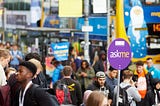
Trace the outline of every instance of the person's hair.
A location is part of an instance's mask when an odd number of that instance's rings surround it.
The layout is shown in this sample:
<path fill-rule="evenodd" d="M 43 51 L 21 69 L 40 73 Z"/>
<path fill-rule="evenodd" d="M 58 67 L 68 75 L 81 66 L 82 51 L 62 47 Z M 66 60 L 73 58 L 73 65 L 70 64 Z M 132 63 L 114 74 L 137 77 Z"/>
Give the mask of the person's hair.
<path fill-rule="evenodd" d="M 28 53 L 25 57 L 25 61 L 27 61 L 34 58 L 35 59 L 41 62 L 42 61 L 41 56 L 37 53 Z"/>
<path fill-rule="evenodd" d="M 150 57 L 149 57 L 145 60 L 154 60 Z"/>
<path fill-rule="evenodd" d="M 86 63 L 86 68 L 89 68 L 89 64 L 87 60 L 82 60 L 81 63 L 81 67 L 83 70 L 82 64 L 85 63 Z"/>
<path fill-rule="evenodd" d="M 104 98 L 106 98 L 106 97 L 102 92 L 98 91 L 93 91 L 89 96 L 86 103 L 86 106 L 101 106 L 103 102 Z"/>
<path fill-rule="evenodd" d="M 133 72 L 129 70 L 124 70 L 122 74 L 123 79 L 129 79 L 133 76 Z"/>
<path fill-rule="evenodd" d="M 89 96 L 93 91 L 91 90 L 87 90 L 84 92 L 83 101 L 85 105 Z"/>
<path fill-rule="evenodd" d="M 10 54 L 9 50 L 5 49 L 0 49 L 0 59 L 2 57 L 6 59 L 7 58 L 12 55 Z"/>
<path fill-rule="evenodd" d="M 144 64 L 144 62 L 140 60 L 136 62 L 136 65 L 139 66 L 143 66 Z"/>
<path fill-rule="evenodd" d="M 40 62 L 40 61 L 37 60 L 33 58 L 34 59 L 30 59 L 29 62 L 31 62 L 38 68 L 36 69 L 40 69 L 40 71 L 43 71 L 43 68 Z"/>
<path fill-rule="evenodd" d="M 16 43 L 13 43 L 12 46 L 16 46 L 18 47 L 20 46 Z"/>
<path fill-rule="evenodd" d="M 70 66 L 64 66 L 64 68 L 62 72 L 63 75 L 66 76 L 71 76 L 72 72 L 72 67 Z"/>
<path fill-rule="evenodd" d="M 118 70 L 116 69 L 111 66 L 110 65 L 109 70 L 111 72 L 114 70 Z"/>
<path fill-rule="evenodd" d="M 51 64 L 54 64 L 55 61 L 57 61 L 55 57 L 51 60 Z"/>
<path fill-rule="evenodd" d="M 61 63 L 62 62 L 56 60 L 53 62 L 51 62 L 53 66 L 54 65 L 56 67 L 60 65 Z"/>

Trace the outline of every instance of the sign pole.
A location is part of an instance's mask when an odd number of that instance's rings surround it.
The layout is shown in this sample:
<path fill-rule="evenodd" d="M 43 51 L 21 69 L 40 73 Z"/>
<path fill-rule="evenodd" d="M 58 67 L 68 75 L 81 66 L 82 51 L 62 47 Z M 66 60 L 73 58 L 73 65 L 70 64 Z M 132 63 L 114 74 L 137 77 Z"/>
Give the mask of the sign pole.
<path fill-rule="evenodd" d="M 117 99 L 116 104 L 116 106 L 119 106 L 119 101 L 118 103 L 119 96 L 119 92 L 120 80 L 120 73 L 121 73 L 119 69 L 118 72 L 118 79 L 117 90 L 117 94 L 116 99 L 117 97 L 116 101 Z"/>
<path fill-rule="evenodd" d="M 116 93 L 116 106 L 118 106 L 119 102 L 119 94 L 120 78 L 120 73 L 121 73 L 120 71 L 126 68 L 130 62 L 131 60 L 131 49 L 129 43 L 125 40 L 121 38 L 117 38 L 119 39 L 115 39 L 114 42 L 113 40 L 109 47 L 107 55 L 111 66 L 116 69 L 118 70 L 118 77 L 117 92 L 113 92 Z"/>

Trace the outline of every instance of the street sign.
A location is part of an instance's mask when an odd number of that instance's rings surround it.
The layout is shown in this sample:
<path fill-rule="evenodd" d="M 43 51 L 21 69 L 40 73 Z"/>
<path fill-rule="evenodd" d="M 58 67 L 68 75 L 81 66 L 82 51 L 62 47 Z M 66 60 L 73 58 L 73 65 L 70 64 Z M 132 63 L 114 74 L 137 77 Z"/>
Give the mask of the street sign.
<path fill-rule="evenodd" d="M 82 26 L 82 32 L 92 32 L 93 30 L 93 26 Z"/>
<path fill-rule="evenodd" d="M 107 18 L 105 17 L 89 17 L 89 26 L 90 26 L 94 27 L 91 29 L 93 30 L 88 33 L 91 35 L 102 36 L 106 36 L 107 34 Z M 76 28 L 77 29 L 81 30 L 83 25 L 84 25 L 84 18 L 78 18 Z"/>
<path fill-rule="evenodd" d="M 130 44 L 129 46 L 128 42 L 121 38 L 117 38 L 119 39 L 115 39 L 110 45 L 108 49 L 108 53 L 107 54 L 109 61 L 110 65 L 114 68 L 120 70 L 125 69 L 128 65 L 130 63 L 131 57 L 131 53 Z"/>

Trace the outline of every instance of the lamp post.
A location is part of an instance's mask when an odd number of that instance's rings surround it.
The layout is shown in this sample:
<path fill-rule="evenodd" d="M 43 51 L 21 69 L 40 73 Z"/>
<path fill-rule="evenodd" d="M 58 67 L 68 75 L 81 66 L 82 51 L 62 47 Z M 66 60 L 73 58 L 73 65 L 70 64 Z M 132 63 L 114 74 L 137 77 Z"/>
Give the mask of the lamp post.
<path fill-rule="evenodd" d="M 84 36 L 85 43 L 84 48 L 84 57 L 90 64 L 89 51 L 89 31 L 86 30 Z M 84 21 L 85 27 L 88 27 L 89 26 L 89 22 L 88 18 L 89 14 L 89 0 L 84 0 Z"/>
<path fill-rule="evenodd" d="M 110 29 L 111 31 L 110 22 L 110 14 L 111 16 L 110 11 L 110 0 L 107 0 L 106 4 L 107 2 L 107 43 L 106 52 L 107 50 L 108 52 L 108 48 L 110 43 L 110 36 L 111 32 Z M 107 67 L 108 69 L 109 65 L 108 57 L 106 57 L 106 62 Z M 106 53 L 107 56 L 107 52 Z"/>

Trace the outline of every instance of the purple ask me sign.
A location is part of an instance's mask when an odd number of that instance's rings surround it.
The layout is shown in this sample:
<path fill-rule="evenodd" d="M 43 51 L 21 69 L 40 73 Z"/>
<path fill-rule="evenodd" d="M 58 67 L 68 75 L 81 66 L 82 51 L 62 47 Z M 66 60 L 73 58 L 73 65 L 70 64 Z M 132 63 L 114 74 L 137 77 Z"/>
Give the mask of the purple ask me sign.
<path fill-rule="evenodd" d="M 108 49 L 108 53 L 107 54 L 109 62 L 112 67 L 116 69 L 121 70 L 126 68 L 130 62 L 131 58 L 131 49 L 129 44 L 128 43 L 128 42 L 121 38 L 117 38 L 119 39 L 115 39 L 110 45 Z"/>

